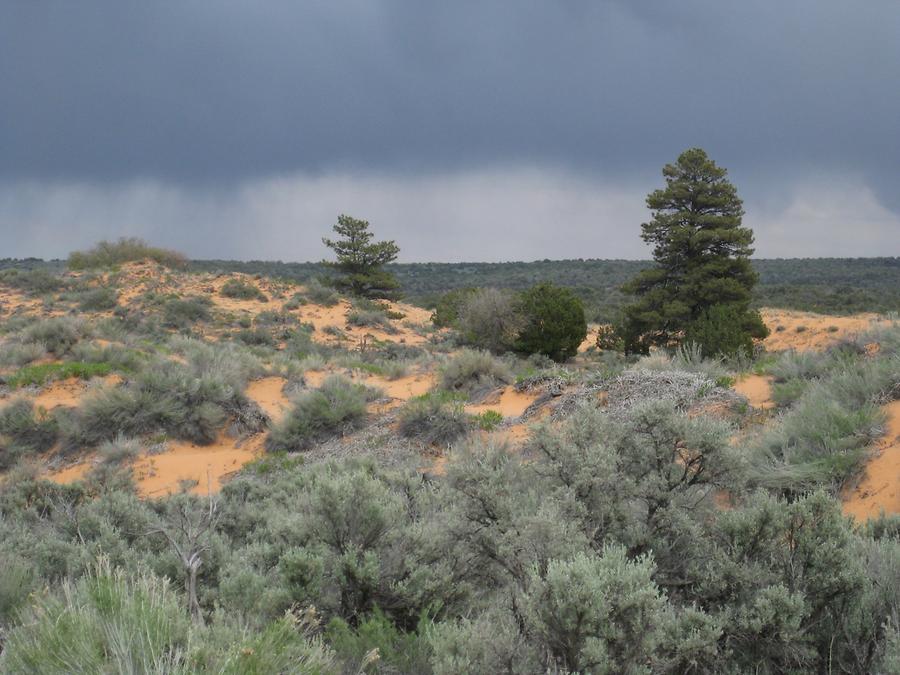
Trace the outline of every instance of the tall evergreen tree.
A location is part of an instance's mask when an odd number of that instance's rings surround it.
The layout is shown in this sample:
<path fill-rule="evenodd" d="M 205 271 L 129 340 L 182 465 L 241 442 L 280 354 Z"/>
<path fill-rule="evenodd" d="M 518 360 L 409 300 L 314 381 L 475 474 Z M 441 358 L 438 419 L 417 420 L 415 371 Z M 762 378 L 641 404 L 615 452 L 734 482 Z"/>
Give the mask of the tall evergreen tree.
<path fill-rule="evenodd" d="M 653 246 L 654 267 L 641 273 L 625 286 L 624 290 L 637 296 L 636 302 L 626 307 L 622 331 L 627 351 L 646 353 L 651 346 L 670 346 L 686 339 L 701 339 L 705 353 L 728 353 L 749 347 L 754 337 L 764 337 L 768 332 L 758 313 L 750 308 L 751 294 L 758 277 L 749 260 L 753 252 L 753 231 L 742 225 L 743 207 L 735 187 L 726 178 L 726 170 L 716 165 L 701 148 L 693 148 L 682 153 L 674 164 L 667 164 L 663 170 L 666 186 L 649 194 L 646 202 L 652 213 L 651 221 L 642 224 L 642 239 Z M 711 330 L 709 323 L 724 320 L 730 325 Z"/>
<path fill-rule="evenodd" d="M 383 269 L 385 265 L 397 259 L 399 248 L 394 241 L 373 242 L 373 233 L 369 231 L 369 222 L 341 214 L 332 229 L 341 237 L 335 241 L 324 237 L 322 242 L 335 252 L 337 261 L 324 261 L 324 264 L 337 270 L 341 274 L 334 282 L 335 287 L 354 295 L 371 298 L 396 299 L 399 295 L 399 283 L 393 274 Z"/>

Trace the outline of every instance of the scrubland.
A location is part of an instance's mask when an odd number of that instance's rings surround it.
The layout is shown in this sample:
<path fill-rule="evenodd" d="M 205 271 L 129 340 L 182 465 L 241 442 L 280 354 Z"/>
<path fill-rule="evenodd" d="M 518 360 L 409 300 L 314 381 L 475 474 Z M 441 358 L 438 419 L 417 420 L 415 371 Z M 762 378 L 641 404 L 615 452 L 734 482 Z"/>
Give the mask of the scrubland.
<path fill-rule="evenodd" d="M 509 322 L 486 334 L 503 301 L 502 292 L 483 293 L 480 302 L 491 309 L 458 329 L 434 326 L 429 311 L 401 303 L 352 300 L 317 282 L 302 284 L 257 275 L 185 271 L 182 259 L 161 251 L 152 262 L 79 261 L 71 273 L 17 272 L 0 277 L 0 672 L 420 673 L 898 672 L 900 643 L 900 322 L 877 314 L 836 317 L 769 309 L 761 313 L 771 332 L 750 357 L 711 360 L 692 347 L 636 358 L 596 347 L 596 324 L 573 358 L 559 362 L 507 353 Z"/>

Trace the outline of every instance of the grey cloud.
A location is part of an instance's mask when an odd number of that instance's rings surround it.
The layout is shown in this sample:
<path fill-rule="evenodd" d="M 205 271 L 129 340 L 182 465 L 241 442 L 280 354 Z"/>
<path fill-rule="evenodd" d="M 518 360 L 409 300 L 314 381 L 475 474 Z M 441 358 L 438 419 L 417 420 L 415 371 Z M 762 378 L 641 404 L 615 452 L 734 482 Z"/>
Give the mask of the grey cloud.
<path fill-rule="evenodd" d="M 303 191 L 302 227 L 316 228 L 356 204 L 374 221 L 382 212 L 403 240 L 414 241 L 439 222 L 456 233 L 440 246 L 410 245 L 407 249 L 437 258 L 552 257 L 590 243 L 581 230 L 630 230 L 643 219 L 643 196 L 660 183 L 659 168 L 686 147 L 700 145 L 729 170 L 748 204 L 748 218 L 798 212 L 797 202 L 840 175 L 844 194 L 869 195 L 857 218 L 885 209 L 883 222 L 858 245 L 872 254 L 883 252 L 881 233 L 900 207 L 900 4 L 892 0 L 804 0 L 725 3 L 714 0 L 548 0 L 425 2 L 411 0 L 124 2 L 81 1 L 0 3 L 0 244 L 17 251 L 33 246 L 39 236 L 57 250 L 77 233 L 113 235 L 134 232 L 182 243 L 198 255 L 250 256 L 246 249 L 265 246 L 246 235 L 255 228 L 278 235 L 294 219 L 262 204 L 254 213 L 274 220 L 251 224 L 244 197 L 278 184 L 322 187 L 323 192 Z M 510 243 L 503 212 L 524 203 L 556 226 L 581 222 L 569 248 L 536 230 Z M 552 200 L 557 216 L 517 192 L 533 182 L 534 171 L 549 180 L 568 180 Z M 475 190 L 472 177 L 496 173 L 506 170 L 507 190 Z M 770 246 L 759 231 L 759 253 L 786 255 L 798 247 L 789 236 Z M 827 254 L 840 255 L 841 230 L 818 238 Z M 615 255 L 646 255 L 625 239 Z M 229 224 L 228 237 L 220 237 L 212 218 Z M 609 191 L 625 190 L 632 200 L 624 204 Z M 448 212 L 410 214 L 439 205 Z M 432 241 L 443 242 L 443 231 L 430 230 Z M 607 204 L 616 203 L 620 214 L 613 219 Z M 390 192 L 374 195 L 374 184 Z"/>
<path fill-rule="evenodd" d="M 485 261 L 578 258 L 647 258 L 650 254 L 639 237 L 639 225 L 647 216 L 643 201 L 647 186 L 634 183 L 615 183 L 556 169 L 497 167 L 492 169 L 415 177 L 379 173 L 339 173 L 320 176 L 297 174 L 244 182 L 229 189 L 179 187 L 146 180 L 120 184 L 21 184 L 0 189 L 0 239 L 8 241 L 7 256 L 61 256 L 101 239 L 133 234 L 202 258 L 276 259 L 298 261 L 322 259 L 328 253 L 321 243 L 340 211 L 370 219 L 378 236 L 399 241 L 403 261 Z M 782 200 L 748 199 L 746 223 L 755 229 L 758 254 L 763 257 L 794 257 L 900 255 L 900 217 L 885 207 L 870 188 L 854 178 L 834 176 L 799 185 Z"/>

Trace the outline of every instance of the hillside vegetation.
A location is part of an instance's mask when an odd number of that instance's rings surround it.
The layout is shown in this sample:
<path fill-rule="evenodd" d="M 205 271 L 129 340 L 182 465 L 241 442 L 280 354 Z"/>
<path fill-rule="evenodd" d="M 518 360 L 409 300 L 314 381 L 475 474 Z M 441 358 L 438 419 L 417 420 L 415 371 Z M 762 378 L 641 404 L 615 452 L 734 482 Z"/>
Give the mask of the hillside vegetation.
<path fill-rule="evenodd" d="M 0 672 L 383 673 L 673 673 L 894 672 L 900 658 L 900 504 L 896 458 L 900 453 L 900 324 L 884 316 L 831 317 L 766 309 L 761 313 L 771 333 L 751 354 L 711 360 L 690 344 L 640 357 L 597 346 L 596 325 L 572 357 L 557 361 L 472 332 L 510 327 L 468 320 L 465 330 L 432 325 L 431 312 L 403 303 L 345 297 L 322 285 L 260 275 L 172 270 L 150 261 L 61 274 L 46 270 L 6 273 L 0 280 L 0 644 Z"/>

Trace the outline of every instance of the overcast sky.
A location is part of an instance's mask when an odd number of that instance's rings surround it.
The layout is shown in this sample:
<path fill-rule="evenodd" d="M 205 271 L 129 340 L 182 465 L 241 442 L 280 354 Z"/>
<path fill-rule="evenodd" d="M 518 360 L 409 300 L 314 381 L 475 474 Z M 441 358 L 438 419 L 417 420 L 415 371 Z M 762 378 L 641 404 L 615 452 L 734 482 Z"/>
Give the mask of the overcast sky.
<path fill-rule="evenodd" d="M 134 234 L 201 258 L 316 260 L 326 255 L 320 241 L 341 212 L 369 219 L 378 235 L 398 240 L 404 261 L 527 260 L 546 258 L 648 258 L 639 236 L 646 194 L 662 184 L 660 168 L 688 147 L 700 146 L 729 171 L 743 199 L 760 257 L 900 255 L 900 3 L 896 0 L 756 0 L 740 3 L 711 0 L 533 0 L 432 2 L 393 0 L 44 1 L 7 0 L 0 3 L 0 257 L 55 257 L 102 239 Z"/>

